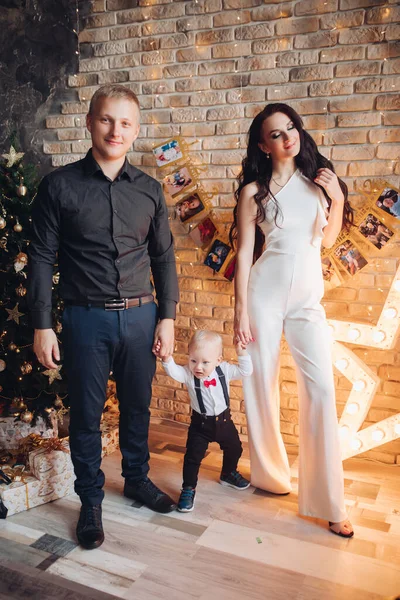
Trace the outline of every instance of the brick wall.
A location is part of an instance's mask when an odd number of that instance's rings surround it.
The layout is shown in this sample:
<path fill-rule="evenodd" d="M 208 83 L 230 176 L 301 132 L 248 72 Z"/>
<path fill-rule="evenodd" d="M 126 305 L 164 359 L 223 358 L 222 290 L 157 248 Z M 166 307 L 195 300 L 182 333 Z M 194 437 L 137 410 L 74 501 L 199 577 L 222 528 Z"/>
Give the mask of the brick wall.
<path fill-rule="evenodd" d="M 99 84 L 117 82 L 128 85 L 138 94 L 142 108 L 142 129 L 130 161 L 152 175 L 159 177 L 151 151 L 153 143 L 179 134 L 192 143 L 192 161 L 205 166 L 202 181 L 206 190 L 217 190 L 212 201 L 220 221 L 228 227 L 232 213 L 235 179 L 245 146 L 245 134 L 252 119 L 268 101 L 288 101 L 304 118 L 305 124 L 325 155 L 331 158 L 349 186 L 355 208 L 364 202 L 354 187 L 370 177 L 381 177 L 399 187 L 400 109 L 400 9 L 395 2 L 364 0 L 305 0 L 282 2 L 255 0 L 93 0 L 92 14 L 86 19 L 80 35 L 80 72 L 68 78 L 68 86 L 76 90 L 76 101 L 62 103 L 59 113 L 48 118 L 44 152 L 51 155 L 54 167 L 80 158 L 91 145 L 83 124 L 90 97 Z M 232 346 L 233 285 L 201 264 L 204 258 L 178 222 L 172 219 L 181 291 L 181 299 L 177 324 L 177 361 L 184 361 L 188 338 L 194 328 L 210 328 L 224 335 L 226 359 L 236 359 Z M 398 245 L 390 244 L 349 284 L 328 292 L 324 300 L 327 316 L 376 322 L 392 279 L 400 252 Z M 367 425 L 400 411 L 400 352 L 355 347 L 355 351 L 383 379 L 366 421 Z M 158 370 L 154 386 L 153 415 L 186 423 L 190 417 L 187 392 Z M 298 444 L 298 409 L 293 362 L 283 342 L 281 389 L 282 431 L 287 444 Z M 232 386 L 233 417 L 244 435 L 246 428 L 241 385 Z M 367 454 L 389 463 L 400 462 L 400 439 Z M 335 372 L 339 415 L 349 392 L 348 381 Z"/>

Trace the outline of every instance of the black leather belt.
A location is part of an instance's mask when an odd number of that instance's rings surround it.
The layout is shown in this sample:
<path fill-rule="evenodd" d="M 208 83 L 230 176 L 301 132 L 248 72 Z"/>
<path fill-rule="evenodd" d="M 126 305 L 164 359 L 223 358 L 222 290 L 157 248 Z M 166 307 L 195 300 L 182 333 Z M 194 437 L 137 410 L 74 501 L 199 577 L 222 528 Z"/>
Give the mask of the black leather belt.
<path fill-rule="evenodd" d="M 84 303 L 72 302 L 66 302 L 66 304 L 79 306 L 96 307 L 103 308 L 107 311 L 119 311 L 124 310 L 135 307 L 140 307 L 141 305 L 149 303 L 154 301 L 153 295 L 149 294 L 148 295 L 136 298 L 109 299 L 102 302 L 97 301 Z"/>

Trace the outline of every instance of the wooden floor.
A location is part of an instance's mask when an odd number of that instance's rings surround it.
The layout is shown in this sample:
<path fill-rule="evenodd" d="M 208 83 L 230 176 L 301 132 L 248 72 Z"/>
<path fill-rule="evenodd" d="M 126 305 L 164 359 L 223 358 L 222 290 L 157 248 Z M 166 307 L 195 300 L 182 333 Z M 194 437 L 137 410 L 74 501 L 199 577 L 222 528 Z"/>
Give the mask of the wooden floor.
<path fill-rule="evenodd" d="M 85 551 L 78 547 L 74 533 L 80 504 L 77 496 L 71 496 L 0 521 L 0 599 L 67 600 L 123 598 L 137 600 L 371 600 L 394 598 L 400 594 L 400 469 L 355 458 L 345 462 L 346 503 L 357 535 L 346 541 L 330 533 L 325 522 L 298 517 L 296 490 L 288 496 L 277 497 L 252 488 L 239 492 L 217 484 L 222 458 L 218 446 L 213 444 L 203 463 L 194 512 L 186 514 L 174 513 L 160 516 L 122 496 L 122 480 L 120 474 L 120 456 L 117 452 L 103 460 L 103 467 L 106 473 L 106 494 L 103 511 L 106 540 L 99 550 Z M 151 428 L 151 475 L 153 480 L 174 497 L 178 497 L 186 432 L 182 424 L 153 422 Z M 246 443 L 240 469 L 244 475 L 250 474 Z M 297 482 L 295 456 L 291 456 L 294 488 Z"/>

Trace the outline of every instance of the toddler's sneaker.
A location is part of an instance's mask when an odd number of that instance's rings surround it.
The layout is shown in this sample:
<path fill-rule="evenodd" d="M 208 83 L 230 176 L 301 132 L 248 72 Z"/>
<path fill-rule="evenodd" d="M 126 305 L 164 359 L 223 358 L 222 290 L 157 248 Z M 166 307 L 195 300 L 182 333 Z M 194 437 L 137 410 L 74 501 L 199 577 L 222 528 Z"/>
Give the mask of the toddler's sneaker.
<path fill-rule="evenodd" d="M 196 489 L 189 487 L 182 488 L 177 508 L 178 511 L 183 512 L 191 512 L 194 507 L 194 501 Z"/>
<path fill-rule="evenodd" d="M 228 486 L 241 491 L 246 489 L 250 486 L 250 482 L 246 479 L 236 470 L 228 474 L 221 473 L 220 480 L 221 485 Z"/>

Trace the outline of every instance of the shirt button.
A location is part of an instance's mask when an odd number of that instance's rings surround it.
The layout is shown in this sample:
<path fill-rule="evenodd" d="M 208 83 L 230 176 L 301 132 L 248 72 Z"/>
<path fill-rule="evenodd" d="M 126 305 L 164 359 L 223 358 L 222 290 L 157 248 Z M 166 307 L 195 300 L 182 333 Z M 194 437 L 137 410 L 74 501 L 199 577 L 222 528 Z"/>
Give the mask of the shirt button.
<path fill-rule="evenodd" d="M 120 263 L 120 259 L 117 259 L 116 262 L 118 265 Z"/>
<path fill-rule="evenodd" d="M 118 212 L 115 208 L 113 211 L 116 215 Z"/>

